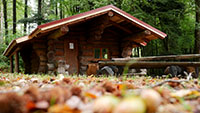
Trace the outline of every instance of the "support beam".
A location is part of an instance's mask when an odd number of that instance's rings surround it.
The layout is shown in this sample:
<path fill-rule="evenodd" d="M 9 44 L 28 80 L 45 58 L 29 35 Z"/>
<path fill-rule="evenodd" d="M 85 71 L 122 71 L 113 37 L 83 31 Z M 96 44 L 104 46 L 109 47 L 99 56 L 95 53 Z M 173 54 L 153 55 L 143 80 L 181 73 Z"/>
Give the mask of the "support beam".
<path fill-rule="evenodd" d="M 13 56 L 10 56 L 10 73 L 11 73 L 15 72 L 13 70 Z"/>
<path fill-rule="evenodd" d="M 18 50 L 15 54 L 15 72 L 19 73 L 19 59 Z"/>
<path fill-rule="evenodd" d="M 130 34 L 132 34 L 132 31 L 128 29 L 127 28 L 122 26 L 115 22 L 111 20 L 110 19 L 110 23 L 114 26 Z"/>
<path fill-rule="evenodd" d="M 62 26 L 57 30 L 52 33 L 47 37 L 50 39 L 56 39 L 64 35 L 69 32 L 69 29 L 67 25 L 64 25 Z"/>
<path fill-rule="evenodd" d="M 111 11 L 109 11 L 108 14 L 109 17 L 113 17 L 114 15 L 115 14 Z"/>
<path fill-rule="evenodd" d="M 104 34 L 104 29 L 109 26 L 109 24 L 110 18 L 115 14 L 112 12 L 108 12 L 108 14 L 106 15 L 104 15 L 91 22 L 89 26 L 89 30 L 87 31 L 89 31 L 90 39 L 100 40 L 102 37 L 103 32 Z"/>
<path fill-rule="evenodd" d="M 175 65 L 183 67 L 193 66 L 194 67 L 198 67 L 200 66 L 200 62 L 155 62 L 157 61 L 153 62 L 147 61 L 149 62 L 141 61 L 140 62 L 132 61 L 128 62 L 124 61 L 100 61 L 99 64 L 101 66 L 113 65 L 118 66 L 126 66 L 134 68 L 164 68 L 168 66 Z"/>
<path fill-rule="evenodd" d="M 124 38 L 123 40 L 126 41 L 131 41 L 138 42 L 139 43 L 144 42 L 144 38 L 151 35 L 151 32 L 147 30 L 144 31 L 136 34 L 134 34 L 132 35 Z"/>

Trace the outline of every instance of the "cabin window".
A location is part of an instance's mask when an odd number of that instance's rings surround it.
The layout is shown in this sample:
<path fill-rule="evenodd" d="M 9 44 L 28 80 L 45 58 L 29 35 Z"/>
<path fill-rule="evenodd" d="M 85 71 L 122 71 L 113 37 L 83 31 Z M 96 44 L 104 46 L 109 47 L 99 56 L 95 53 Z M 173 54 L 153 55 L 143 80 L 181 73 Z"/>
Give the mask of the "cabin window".
<path fill-rule="evenodd" d="M 95 56 L 95 58 L 100 58 L 100 48 L 95 48 L 94 52 Z"/>
<path fill-rule="evenodd" d="M 104 59 L 108 59 L 108 49 L 103 48 L 102 51 L 102 58 Z"/>
<path fill-rule="evenodd" d="M 94 57 L 97 59 L 108 59 L 108 49 L 106 48 L 95 48 L 94 51 Z"/>

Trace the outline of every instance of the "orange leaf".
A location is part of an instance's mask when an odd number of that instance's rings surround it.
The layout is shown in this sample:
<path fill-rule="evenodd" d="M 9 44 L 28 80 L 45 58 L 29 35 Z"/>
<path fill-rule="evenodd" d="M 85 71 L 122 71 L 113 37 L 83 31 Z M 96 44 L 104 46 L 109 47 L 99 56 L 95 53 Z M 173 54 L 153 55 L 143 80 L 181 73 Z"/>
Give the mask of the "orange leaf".
<path fill-rule="evenodd" d="M 35 107 L 35 103 L 31 101 L 29 101 L 28 103 L 27 101 L 26 108 L 30 110 L 30 109 L 34 109 Z"/>
<path fill-rule="evenodd" d="M 123 84 L 118 84 L 117 87 L 118 90 L 125 90 L 126 86 Z"/>

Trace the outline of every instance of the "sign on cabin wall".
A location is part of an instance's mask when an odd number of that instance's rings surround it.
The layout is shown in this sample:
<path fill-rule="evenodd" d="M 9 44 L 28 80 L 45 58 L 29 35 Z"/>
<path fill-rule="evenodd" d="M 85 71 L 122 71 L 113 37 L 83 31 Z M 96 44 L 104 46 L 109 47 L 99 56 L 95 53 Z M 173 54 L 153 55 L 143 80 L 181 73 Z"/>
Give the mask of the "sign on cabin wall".
<path fill-rule="evenodd" d="M 69 49 L 74 49 L 74 43 L 69 43 Z"/>

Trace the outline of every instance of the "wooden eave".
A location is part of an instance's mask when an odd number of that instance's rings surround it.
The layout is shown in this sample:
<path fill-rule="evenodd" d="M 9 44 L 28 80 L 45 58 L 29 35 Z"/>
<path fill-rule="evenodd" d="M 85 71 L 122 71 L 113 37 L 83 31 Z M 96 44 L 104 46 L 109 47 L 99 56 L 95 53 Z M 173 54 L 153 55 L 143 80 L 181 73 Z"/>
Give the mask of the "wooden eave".
<path fill-rule="evenodd" d="M 4 52 L 3 55 L 9 57 L 13 54 L 14 51 L 16 51 L 18 45 L 31 39 L 29 39 L 29 36 L 28 36 L 22 36 L 24 37 L 17 38 L 13 40 L 12 41 L 8 46 Z M 19 49 L 19 48 L 18 47 L 18 49 Z"/>
<path fill-rule="evenodd" d="M 18 46 L 18 44 L 20 44 L 34 38 L 38 38 L 38 34 L 46 33 L 50 31 L 52 31 L 59 28 L 64 25 L 70 26 L 71 25 L 82 22 L 86 21 L 95 17 L 97 17 L 107 13 L 112 12 L 114 13 L 121 18 L 130 23 L 144 30 L 148 30 L 152 32 L 153 35 L 161 39 L 164 39 L 167 35 L 164 33 L 155 28 L 140 20 L 127 13 L 112 5 L 110 5 L 103 7 L 99 8 L 86 12 L 72 16 L 59 20 L 58 20 L 41 25 L 40 25 L 32 32 L 27 36 L 24 36 L 27 38 L 20 37 L 23 39 L 16 39 L 11 42 L 8 47 L 4 52 L 3 55 L 8 56 L 9 56 L 13 53 L 9 53 L 16 50 L 11 50 L 17 48 L 14 46 Z M 122 30 L 130 32 L 130 30 L 128 30 L 121 28 Z M 121 27 L 117 25 L 116 25 L 114 26 Z"/>

